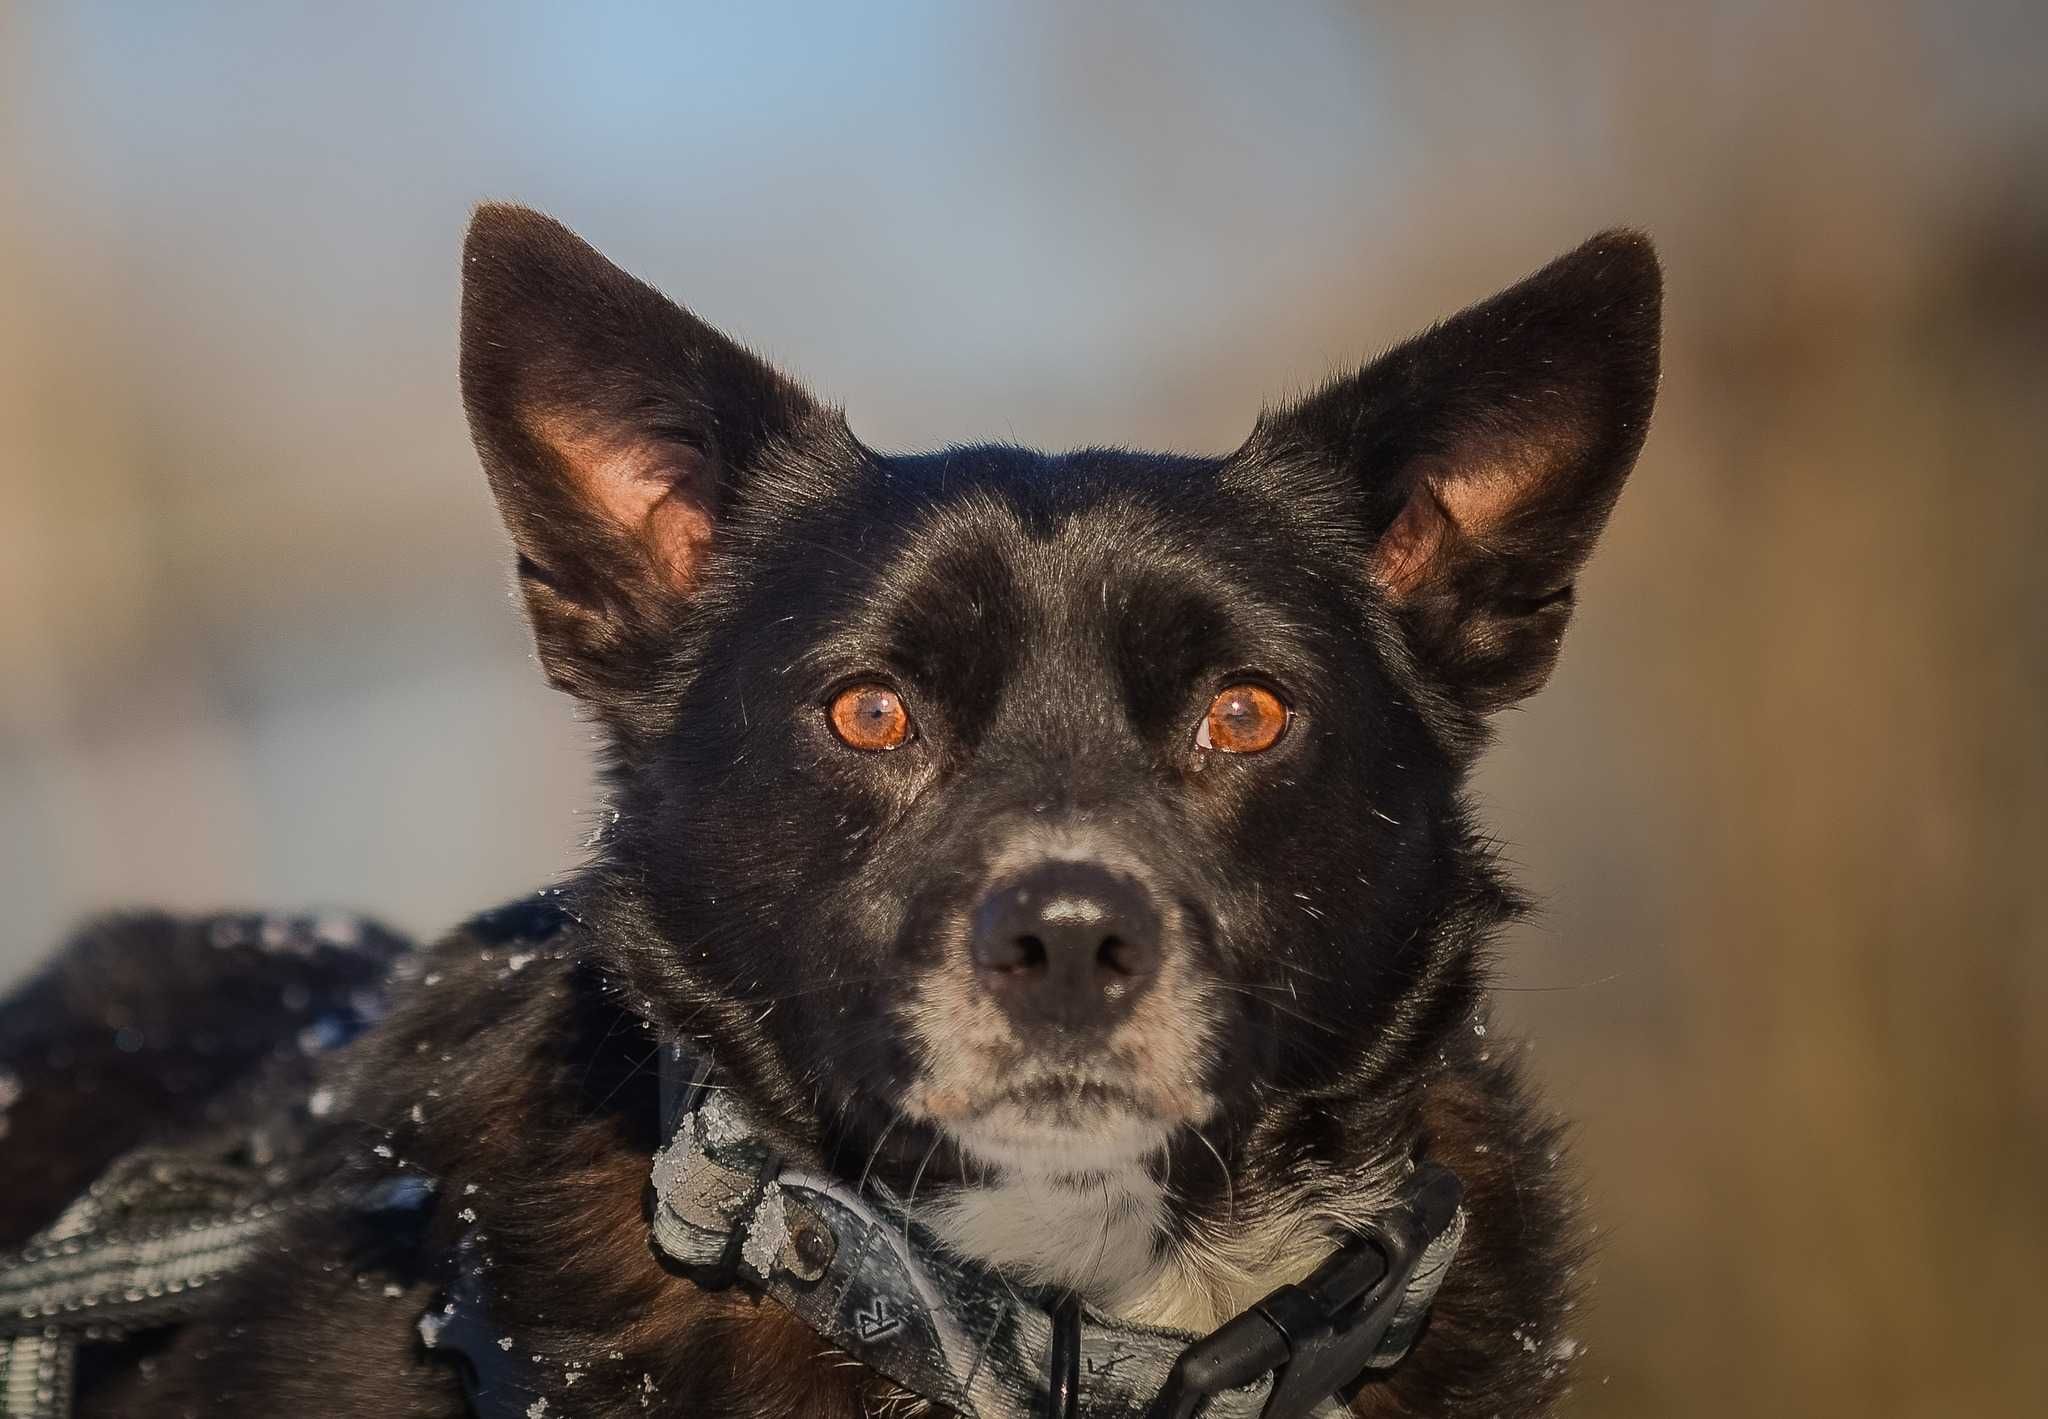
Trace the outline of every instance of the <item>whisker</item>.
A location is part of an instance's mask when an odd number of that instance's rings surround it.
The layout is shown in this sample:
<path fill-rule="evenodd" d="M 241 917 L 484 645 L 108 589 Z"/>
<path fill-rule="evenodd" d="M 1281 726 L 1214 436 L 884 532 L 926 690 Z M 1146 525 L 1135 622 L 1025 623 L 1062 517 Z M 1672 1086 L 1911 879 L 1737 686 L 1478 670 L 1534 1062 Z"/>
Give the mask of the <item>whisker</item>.
<path fill-rule="evenodd" d="M 943 1135 L 935 1135 L 931 1146 L 927 1151 L 913 1176 L 904 1205 L 904 1240 L 907 1247 L 910 1240 L 909 1232 L 914 1211 L 915 1199 L 918 1189 L 926 1170 L 943 1141 Z"/>
<path fill-rule="evenodd" d="M 587 1113 L 594 1114 L 604 1109 L 621 1090 L 640 1075 L 661 1053 L 661 1046 L 658 1045 L 630 1067 L 605 1095 L 591 1106 Z"/>
<path fill-rule="evenodd" d="M 1229 982 L 1213 982 L 1214 989 L 1240 994 L 1255 1000 L 1275 1013 L 1304 1025 L 1341 1038 L 1348 1036 L 1350 1032 L 1342 1027 L 1318 1020 L 1301 1011 L 1292 1009 L 1256 994 L 1259 989 L 1278 991 L 1278 987 L 1267 986 L 1261 987 Z"/>
<path fill-rule="evenodd" d="M 889 1120 L 878 1137 L 855 1187 L 856 1194 L 865 1193 L 870 1176 L 882 1150 L 893 1130 L 902 1119 L 903 1115 L 892 1111 Z"/>
<path fill-rule="evenodd" d="M 1516 993 L 1555 993 L 1577 991 L 1606 985 L 1627 977 L 1628 971 L 1614 971 L 1606 976 L 1579 982 L 1555 985 L 1521 986 L 1494 984 L 1488 988 L 1493 992 Z"/>
<path fill-rule="evenodd" d="M 1235 1204 L 1234 1185 L 1229 1168 L 1220 1152 L 1202 1129 L 1194 1128 L 1189 1130 L 1208 1150 L 1216 1162 L 1224 1181 L 1226 1200 L 1226 1223 L 1235 1226 Z"/>

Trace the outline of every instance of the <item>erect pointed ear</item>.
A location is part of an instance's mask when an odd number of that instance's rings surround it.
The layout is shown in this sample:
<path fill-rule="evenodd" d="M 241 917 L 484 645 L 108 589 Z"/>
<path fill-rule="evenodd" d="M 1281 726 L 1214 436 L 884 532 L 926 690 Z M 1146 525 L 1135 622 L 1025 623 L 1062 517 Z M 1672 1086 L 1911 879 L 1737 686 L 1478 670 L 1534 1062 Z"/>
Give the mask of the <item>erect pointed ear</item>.
<path fill-rule="evenodd" d="M 652 288 L 620 270 L 556 221 L 516 205 L 485 205 L 475 213 L 465 242 L 460 377 L 472 435 L 516 549 L 518 574 L 543 664 L 552 683 L 592 702 L 631 689 L 635 652 L 678 623 L 719 539 L 719 526 L 743 481 L 778 445 L 810 427 L 822 410 L 801 388 Z"/>
<path fill-rule="evenodd" d="M 1309 459 L 1344 468 L 1364 503 L 1374 542 L 1365 570 L 1397 613 L 1419 662 L 1459 702 L 1479 713 L 1508 705 L 1540 687 L 1551 671 L 1572 605 L 1575 581 L 1642 446 L 1658 383 L 1661 277 L 1653 247 L 1641 234 L 1616 230 L 1597 237 L 1504 292 L 1468 309 L 1285 410 L 1263 416 L 1246 454 Z"/>

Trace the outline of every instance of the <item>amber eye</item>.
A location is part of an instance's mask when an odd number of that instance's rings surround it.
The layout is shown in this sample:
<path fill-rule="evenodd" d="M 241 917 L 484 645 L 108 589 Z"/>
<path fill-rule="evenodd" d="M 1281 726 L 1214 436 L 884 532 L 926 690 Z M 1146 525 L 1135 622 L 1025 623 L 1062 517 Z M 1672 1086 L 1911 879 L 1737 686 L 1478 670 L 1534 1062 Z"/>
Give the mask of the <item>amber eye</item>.
<path fill-rule="evenodd" d="M 1291 719 L 1291 710 L 1274 692 L 1260 685 L 1247 683 L 1228 687 L 1215 697 L 1196 735 L 1197 746 L 1227 753 L 1256 753 L 1269 749 L 1280 739 Z"/>
<path fill-rule="evenodd" d="M 900 696 L 885 686 L 869 684 L 851 687 L 836 694 L 829 707 L 829 718 L 835 734 L 852 748 L 870 751 L 885 751 L 900 747 L 911 736 L 912 722 Z"/>

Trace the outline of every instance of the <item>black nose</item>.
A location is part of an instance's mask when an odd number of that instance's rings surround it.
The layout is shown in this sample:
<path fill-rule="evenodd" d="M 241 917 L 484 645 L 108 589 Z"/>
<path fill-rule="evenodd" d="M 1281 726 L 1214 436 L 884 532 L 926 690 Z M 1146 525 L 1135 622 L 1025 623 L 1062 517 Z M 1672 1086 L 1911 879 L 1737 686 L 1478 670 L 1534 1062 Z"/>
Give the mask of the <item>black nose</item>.
<path fill-rule="evenodd" d="M 980 977 L 1014 1018 L 1074 1027 L 1105 1026 L 1125 1014 L 1157 973 L 1161 919 L 1148 891 L 1136 880 L 1084 861 L 1050 861 L 1033 868 L 990 893 L 978 906 L 973 921 L 971 956 Z"/>

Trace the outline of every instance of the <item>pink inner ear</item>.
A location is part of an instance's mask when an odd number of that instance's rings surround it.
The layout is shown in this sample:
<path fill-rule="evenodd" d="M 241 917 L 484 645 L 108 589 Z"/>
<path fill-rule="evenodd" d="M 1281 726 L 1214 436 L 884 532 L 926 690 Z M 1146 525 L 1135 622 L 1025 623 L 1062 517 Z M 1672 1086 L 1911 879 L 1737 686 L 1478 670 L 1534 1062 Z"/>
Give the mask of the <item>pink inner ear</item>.
<path fill-rule="evenodd" d="M 612 525 L 638 544 L 656 581 L 672 591 L 687 591 L 697 582 L 712 535 L 715 492 L 706 455 L 688 446 L 649 437 L 616 437 L 594 432 L 571 416 L 556 415 L 537 420 L 536 434 L 563 459 L 578 500 L 604 522 Z"/>
<path fill-rule="evenodd" d="M 1447 537 L 1453 534 L 1448 516 L 1439 505 L 1426 483 L 1419 483 L 1398 516 L 1383 534 L 1374 549 L 1370 569 L 1373 578 L 1395 598 L 1406 597 L 1427 579 Z"/>
<path fill-rule="evenodd" d="M 1445 459 L 1427 459 L 1408 470 L 1413 489 L 1406 504 L 1375 545 L 1370 574 L 1396 599 L 1406 597 L 1431 579 L 1463 543 L 1478 544 L 1528 500 L 1541 484 L 1542 473 L 1533 460 L 1465 465 Z"/>

